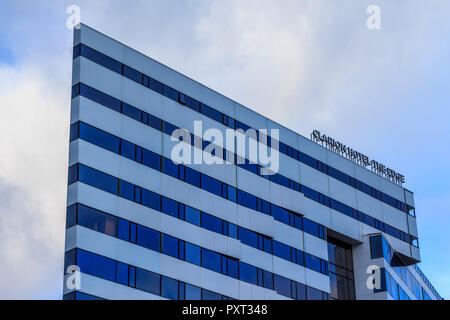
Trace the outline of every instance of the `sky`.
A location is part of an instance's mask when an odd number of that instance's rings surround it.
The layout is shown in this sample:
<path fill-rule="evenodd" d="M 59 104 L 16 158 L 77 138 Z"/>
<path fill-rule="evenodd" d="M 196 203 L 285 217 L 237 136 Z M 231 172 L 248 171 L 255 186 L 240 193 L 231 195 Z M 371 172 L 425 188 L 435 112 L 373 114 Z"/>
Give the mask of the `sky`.
<path fill-rule="evenodd" d="M 76 4 L 80 9 L 82 22 L 204 84 L 254 110 L 307 137 L 313 129 L 317 129 L 404 174 L 406 178 L 405 187 L 414 192 L 422 261 L 420 267 L 443 297 L 450 298 L 450 129 L 448 124 L 450 117 L 450 41 L 450 2 L 446 0 L 369 0 L 306 0 L 302 1 L 248 0 L 108 1 L 0 0 L 0 276 L 0 299 L 60 299 L 62 295 L 65 217 L 73 30 L 67 28 L 68 6 Z M 380 7 L 381 29 L 368 30 L 366 9 L 370 4 Z"/>

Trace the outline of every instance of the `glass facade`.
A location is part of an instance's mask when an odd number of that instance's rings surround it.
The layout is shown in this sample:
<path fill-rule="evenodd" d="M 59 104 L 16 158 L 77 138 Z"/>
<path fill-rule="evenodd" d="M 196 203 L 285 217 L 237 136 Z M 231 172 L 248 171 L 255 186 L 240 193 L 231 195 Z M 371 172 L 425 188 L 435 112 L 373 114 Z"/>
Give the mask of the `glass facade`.
<path fill-rule="evenodd" d="M 394 250 L 390 245 L 384 236 L 380 235 L 370 237 L 371 259 L 384 258 L 394 271 L 400 278 L 405 286 L 413 293 L 416 299 L 421 300 L 429 300 L 430 297 L 424 288 L 420 284 L 411 271 L 407 266 L 392 265 L 392 261 L 396 252 Z M 394 300 L 409 300 L 410 298 L 399 284 L 395 280 L 389 272 L 383 269 L 383 272 L 385 272 L 382 284 L 382 289 L 378 291 L 388 291 L 391 296 Z M 439 299 L 442 299 L 438 294 L 434 295 Z M 415 264 L 413 267 L 416 268 Z"/>
<path fill-rule="evenodd" d="M 330 285 L 331 291 L 330 298 L 337 300 L 353 300 L 356 298 L 355 294 L 355 290 L 353 264 L 352 249 L 351 245 L 345 243 L 339 240 L 329 237 L 328 238 L 328 251 L 329 267 Z"/>

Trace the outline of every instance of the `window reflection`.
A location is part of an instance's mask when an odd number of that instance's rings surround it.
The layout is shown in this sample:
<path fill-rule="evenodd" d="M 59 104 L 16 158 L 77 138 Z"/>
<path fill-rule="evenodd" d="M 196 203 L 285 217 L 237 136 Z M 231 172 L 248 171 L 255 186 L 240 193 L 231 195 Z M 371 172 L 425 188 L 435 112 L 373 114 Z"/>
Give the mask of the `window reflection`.
<path fill-rule="evenodd" d="M 355 300 L 355 292 L 353 268 L 352 248 L 351 245 L 345 243 L 334 238 L 328 237 L 328 250 L 329 268 L 331 295 L 331 299 L 348 300 Z"/>

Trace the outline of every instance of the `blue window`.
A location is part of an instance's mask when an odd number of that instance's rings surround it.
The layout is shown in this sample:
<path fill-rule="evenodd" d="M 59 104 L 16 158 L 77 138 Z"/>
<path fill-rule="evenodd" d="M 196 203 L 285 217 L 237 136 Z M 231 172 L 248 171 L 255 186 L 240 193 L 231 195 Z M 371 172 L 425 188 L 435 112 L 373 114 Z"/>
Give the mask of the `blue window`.
<path fill-rule="evenodd" d="M 350 207 L 340 202 L 333 199 L 330 199 L 330 204 L 331 208 L 348 216 L 353 217 L 353 209 Z"/>
<path fill-rule="evenodd" d="M 296 299 L 299 300 L 306 300 L 306 287 L 305 285 L 300 283 L 296 283 Z"/>
<path fill-rule="evenodd" d="M 229 233 L 229 223 L 227 221 L 223 221 L 222 219 L 222 234 L 224 235 L 228 235 Z"/>
<path fill-rule="evenodd" d="M 184 166 L 180 164 L 178 168 L 179 168 L 179 179 L 183 181 L 185 180 L 185 166 Z"/>
<path fill-rule="evenodd" d="M 226 183 L 222 183 L 222 192 L 221 196 L 226 199 L 228 198 L 228 185 Z"/>
<path fill-rule="evenodd" d="M 300 250 L 296 250 L 296 263 L 300 265 L 304 265 L 304 252 Z"/>
<path fill-rule="evenodd" d="M 200 188 L 200 183 L 201 179 L 200 177 L 200 173 L 190 168 L 186 167 L 185 168 L 185 181 L 190 184 Z"/>
<path fill-rule="evenodd" d="M 180 203 L 179 202 L 178 209 L 178 218 L 182 220 L 185 220 L 185 205 Z"/>
<path fill-rule="evenodd" d="M 129 241 L 133 243 L 136 243 L 137 241 L 137 226 L 136 224 L 131 222 L 130 225 L 130 239 Z"/>
<path fill-rule="evenodd" d="M 372 217 L 365 214 L 362 214 L 361 212 L 360 217 L 364 223 L 365 223 L 373 227 L 375 227 L 375 219 Z M 387 227 L 389 226 L 387 225 L 386 225 Z"/>
<path fill-rule="evenodd" d="M 148 122 L 149 126 L 150 126 L 155 129 L 161 131 L 162 129 L 162 123 L 161 119 L 158 118 L 151 115 L 149 115 Z"/>
<path fill-rule="evenodd" d="M 199 246 L 186 242 L 185 245 L 185 259 L 186 261 L 200 266 L 201 264 L 201 249 Z"/>
<path fill-rule="evenodd" d="M 265 214 L 270 215 L 270 203 L 264 200 L 258 198 L 257 201 L 257 211 L 261 212 Z"/>
<path fill-rule="evenodd" d="M 257 271 L 256 267 L 252 266 L 241 261 L 239 263 L 239 276 L 240 280 L 253 284 L 257 285 L 258 283 Z"/>
<path fill-rule="evenodd" d="M 155 193 L 145 189 L 142 189 L 142 205 L 143 205 L 158 211 L 161 211 L 161 196 Z"/>
<path fill-rule="evenodd" d="M 85 273 L 104 279 L 112 281 L 116 281 L 116 263 L 114 260 L 101 256 L 83 250 L 77 249 L 77 264 L 80 268 L 81 272 Z"/>
<path fill-rule="evenodd" d="M 222 114 L 216 110 L 202 103 L 201 104 L 201 113 L 212 119 L 213 119 L 219 122 L 222 122 Z"/>
<path fill-rule="evenodd" d="M 277 293 L 284 296 L 291 297 L 291 281 L 288 279 L 278 275 L 274 274 L 274 286 Z"/>
<path fill-rule="evenodd" d="M 236 130 L 241 129 L 245 132 L 246 131 L 249 129 L 250 129 L 252 128 L 247 125 L 237 120 L 235 120 L 235 124 Z"/>
<path fill-rule="evenodd" d="M 290 248 L 291 250 L 291 260 L 293 263 L 297 263 L 297 251 L 300 251 L 292 247 Z"/>
<path fill-rule="evenodd" d="M 222 300 L 222 296 L 220 294 L 216 293 L 213 292 L 205 289 L 202 289 L 202 300 Z"/>
<path fill-rule="evenodd" d="M 236 203 L 237 201 L 237 197 L 236 188 L 232 187 L 234 186 L 228 185 L 228 193 L 227 191 L 228 196 L 228 200 L 229 200 Z"/>
<path fill-rule="evenodd" d="M 142 115 L 142 111 L 136 108 L 135 107 L 123 102 L 122 105 L 122 113 L 127 116 L 134 119 L 134 120 L 141 121 Z"/>
<path fill-rule="evenodd" d="M 312 200 L 319 202 L 319 194 L 318 192 L 311 189 L 303 185 L 302 187 L 302 191 L 304 194 L 304 196 Z"/>
<path fill-rule="evenodd" d="M 131 160 L 134 160 L 135 158 L 135 145 L 127 141 L 123 140 L 121 140 L 121 147 L 120 154 L 125 157 Z"/>
<path fill-rule="evenodd" d="M 237 199 L 238 204 L 251 209 L 256 210 L 256 197 L 248 193 L 241 190 L 237 190 Z"/>
<path fill-rule="evenodd" d="M 300 151 L 299 160 L 299 161 L 305 164 L 306 164 L 311 167 L 316 168 L 317 166 L 317 160 L 301 152 Z"/>
<path fill-rule="evenodd" d="M 149 81 L 150 81 L 148 76 L 143 74 L 142 79 L 142 85 L 145 85 L 143 86 L 148 87 L 149 85 Z"/>
<path fill-rule="evenodd" d="M 119 147 L 120 139 L 106 132 L 99 129 L 93 127 L 82 122 L 80 122 L 79 134 L 80 138 L 86 141 L 108 150 L 115 153 L 119 153 Z"/>
<path fill-rule="evenodd" d="M 243 243 L 247 245 L 251 246 L 255 248 L 258 248 L 258 235 L 254 232 L 247 229 L 246 228 L 238 227 L 239 233 L 239 240 Z"/>
<path fill-rule="evenodd" d="M 204 174 L 201 174 L 201 188 L 218 196 L 222 196 L 222 183 L 218 180 L 210 177 Z"/>
<path fill-rule="evenodd" d="M 79 83 L 72 86 L 72 90 L 71 97 L 72 99 L 78 96 L 79 94 L 80 96 L 80 84 Z"/>
<path fill-rule="evenodd" d="M 263 284 L 264 288 L 266 288 L 272 290 L 274 289 L 273 273 L 263 270 Z"/>
<path fill-rule="evenodd" d="M 260 247 L 260 250 L 261 249 L 268 253 L 272 254 L 273 253 L 272 246 L 272 240 L 264 236 L 259 235 L 259 242 L 261 242 L 261 237 L 263 240 L 263 247 Z M 260 244 L 258 245 L 260 246 Z"/>
<path fill-rule="evenodd" d="M 120 197 L 122 197 L 131 201 L 134 201 L 134 185 L 122 180 L 120 180 Z"/>
<path fill-rule="evenodd" d="M 303 229 L 302 218 L 301 216 L 291 213 L 290 214 L 290 225 L 293 226 L 298 229 L 301 230 Z"/>
<path fill-rule="evenodd" d="M 81 45 L 81 55 L 86 58 L 111 70 L 117 73 L 121 73 L 122 69 L 122 64 L 115 60 L 101 53 L 86 46 L 82 44 Z"/>
<path fill-rule="evenodd" d="M 160 156 L 148 150 L 144 149 L 143 152 L 143 164 L 149 167 L 159 171 L 160 169 Z"/>
<path fill-rule="evenodd" d="M 237 163 L 238 163 L 237 165 L 243 169 L 253 173 L 256 174 L 258 174 L 258 165 L 250 162 L 246 159 L 245 158 L 245 162 L 238 156 L 237 156 L 238 158 Z M 242 163 L 243 162 L 245 163 Z"/>
<path fill-rule="evenodd" d="M 178 298 L 178 281 L 164 276 L 161 276 L 161 295 L 166 298 L 173 300 L 177 300 Z"/>
<path fill-rule="evenodd" d="M 121 112 L 121 101 L 108 95 L 90 87 L 81 83 L 80 84 L 80 94 L 85 97 L 91 100 L 107 107 L 118 112 Z"/>
<path fill-rule="evenodd" d="M 188 96 L 185 97 L 186 101 L 186 106 L 193 110 L 197 111 L 198 113 L 200 110 L 200 103 L 196 100 Z"/>
<path fill-rule="evenodd" d="M 104 173 L 91 168 L 80 164 L 79 167 L 79 180 L 82 182 L 92 186 L 113 194 L 117 194 L 118 184 L 118 179 Z"/>
<path fill-rule="evenodd" d="M 135 287 L 136 283 L 136 268 L 132 266 L 129 266 L 129 286 L 134 287 Z"/>
<path fill-rule="evenodd" d="M 129 241 L 130 239 L 130 222 L 121 218 L 118 218 L 118 238 L 123 239 L 121 240 Z"/>
<path fill-rule="evenodd" d="M 173 257 L 178 258 L 178 239 L 168 235 L 164 234 L 162 234 L 162 253 L 166 254 Z"/>
<path fill-rule="evenodd" d="M 175 201 L 165 197 L 162 197 L 162 212 L 166 214 L 170 215 L 174 217 L 178 217 L 178 202 Z"/>
<path fill-rule="evenodd" d="M 167 174 L 173 177 L 178 178 L 178 165 L 174 164 L 171 160 L 167 158 L 163 158 L 163 173 Z"/>
<path fill-rule="evenodd" d="M 84 293 L 79 291 L 74 291 L 76 292 L 73 292 L 75 296 L 75 300 L 85 301 L 94 300 L 105 300 L 101 298 L 96 296 Z"/>
<path fill-rule="evenodd" d="M 154 273 L 149 271 L 138 268 L 136 268 L 136 288 L 144 291 L 158 295 L 160 295 L 160 275 Z"/>
<path fill-rule="evenodd" d="M 138 225 L 137 230 L 137 244 L 155 251 L 160 251 L 160 233 L 157 231 Z"/>
<path fill-rule="evenodd" d="M 168 135 L 172 135 L 173 132 L 178 129 L 177 127 L 167 122 L 163 122 L 163 132 L 167 134 Z"/>
<path fill-rule="evenodd" d="M 161 94 L 163 93 L 163 84 L 160 82 L 154 79 L 150 78 L 149 88 Z"/>
<path fill-rule="evenodd" d="M 289 179 L 279 174 L 273 174 L 272 176 L 271 174 L 269 180 L 275 183 L 286 187 L 289 188 L 290 185 L 289 180 Z"/>
<path fill-rule="evenodd" d="M 286 260 L 290 261 L 291 259 L 291 248 L 285 244 L 279 242 L 274 240 L 273 242 L 272 240 L 273 248 L 273 253 L 274 255 Z"/>
<path fill-rule="evenodd" d="M 83 205 L 79 205 L 78 210 L 78 224 L 87 228 L 107 234 L 115 237 L 116 232 L 117 218 L 110 215 L 91 208 L 87 207 Z"/>
<path fill-rule="evenodd" d="M 124 285 L 128 286 L 128 275 L 129 271 L 128 269 L 128 265 L 120 262 L 117 262 L 117 282 Z"/>
<path fill-rule="evenodd" d="M 182 260 L 185 260 L 185 241 L 181 240 L 179 240 L 178 243 L 178 258 Z"/>
<path fill-rule="evenodd" d="M 73 49 L 73 59 L 74 59 L 81 55 L 81 44 L 76 45 Z"/>
<path fill-rule="evenodd" d="M 370 245 L 371 255 L 371 259 L 375 259 L 378 258 L 383 257 L 382 239 L 381 235 L 377 236 L 370 237 Z"/>
<path fill-rule="evenodd" d="M 221 273 L 227 275 L 227 264 L 228 266 L 227 257 L 223 255 L 222 255 L 221 258 Z"/>
<path fill-rule="evenodd" d="M 318 224 L 308 219 L 304 218 L 303 219 L 303 227 L 304 231 L 315 236 L 319 237 L 319 230 Z"/>
<path fill-rule="evenodd" d="M 80 122 L 76 122 L 72 124 L 71 123 L 70 130 L 70 137 L 69 141 L 71 142 L 78 138 L 79 138 L 79 126 Z"/>
<path fill-rule="evenodd" d="M 185 284 L 185 299 L 188 300 L 201 300 L 201 288 L 189 284 Z"/>
<path fill-rule="evenodd" d="M 185 283 L 180 281 L 178 284 L 178 288 L 179 298 L 177 299 L 181 300 L 185 300 L 186 299 L 185 296 Z"/>
<path fill-rule="evenodd" d="M 237 239 L 238 235 L 237 234 L 237 225 L 236 225 L 232 223 L 228 223 L 228 236 L 233 237 L 231 238 Z"/>
<path fill-rule="evenodd" d="M 67 270 L 69 266 L 78 264 L 77 263 L 76 261 L 76 257 L 77 249 L 72 249 L 72 250 L 65 252 L 64 261 L 64 273 L 67 274 Z"/>
<path fill-rule="evenodd" d="M 271 205 L 271 213 L 274 219 L 278 221 L 282 222 L 286 224 L 289 224 L 289 211 L 276 205 L 272 204 Z"/>
<path fill-rule="evenodd" d="M 323 300 L 322 291 L 319 290 L 308 286 L 307 289 L 307 299 L 310 300 Z"/>
<path fill-rule="evenodd" d="M 135 154 L 135 161 L 140 162 L 138 163 L 142 163 L 143 161 L 142 157 L 143 155 L 143 148 L 136 145 Z"/>
<path fill-rule="evenodd" d="M 132 80 L 141 84 L 142 80 L 142 74 L 139 72 L 125 65 L 123 65 L 123 75 L 128 78 Z"/>
<path fill-rule="evenodd" d="M 69 185 L 77 181 L 78 181 L 78 174 L 79 168 L 78 164 L 77 164 L 70 166 L 68 170 L 68 185 Z"/>
<path fill-rule="evenodd" d="M 218 233 L 222 233 L 222 220 L 209 214 L 202 212 L 201 215 L 201 221 L 202 227 L 208 230 Z"/>
<path fill-rule="evenodd" d="M 186 206 L 185 209 L 185 220 L 190 223 L 200 226 L 200 211 L 197 210 L 188 206 Z"/>
<path fill-rule="evenodd" d="M 227 272 L 228 276 L 238 279 L 239 277 L 239 270 L 238 272 L 239 265 L 238 260 L 227 258 Z"/>
<path fill-rule="evenodd" d="M 141 196 L 142 188 L 141 188 L 137 186 L 135 186 L 134 189 L 135 189 L 134 192 L 134 201 L 137 203 L 141 203 Z"/>
<path fill-rule="evenodd" d="M 66 208 L 66 229 L 71 227 L 77 224 L 77 204 L 74 204 Z"/>
<path fill-rule="evenodd" d="M 202 258 L 202 267 L 218 272 L 221 272 L 221 255 L 217 253 L 207 249 L 203 248 L 201 248 Z"/>
<path fill-rule="evenodd" d="M 184 105 L 186 104 L 186 96 L 182 93 L 180 91 L 179 96 L 178 102 Z"/>
<path fill-rule="evenodd" d="M 305 263 L 305 267 L 318 272 L 321 272 L 321 260 L 317 257 L 311 255 L 307 253 L 304 254 Z"/>
<path fill-rule="evenodd" d="M 362 182 L 361 183 L 361 191 L 369 195 L 373 194 L 372 193 L 372 188 L 368 185 Z"/>
<path fill-rule="evenodd" d="M 163 87 L 163 95 L 177 102 L 178 102 L 178 91 L 172 88 L 165 85 Z"/>

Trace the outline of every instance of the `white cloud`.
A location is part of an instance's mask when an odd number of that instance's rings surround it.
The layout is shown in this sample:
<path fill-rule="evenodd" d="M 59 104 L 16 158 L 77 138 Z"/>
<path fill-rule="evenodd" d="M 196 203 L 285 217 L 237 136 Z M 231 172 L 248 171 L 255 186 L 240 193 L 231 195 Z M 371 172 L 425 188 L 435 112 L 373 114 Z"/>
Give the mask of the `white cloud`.
<path fill-rule="evenodd" d="M 17 69 L 6 67 L 0 68 L 0 82 L 5 84 L 0 93 L 0 103 L 2 110 L 0 121 L 0 143 L 2 150 L 0 161 L 0 222 L 0 263 L 2 271 L 0 275 L 1 283 L 0 298 L 60 297 L 63 270 L 62 259 L 64 248 L 64 234 L 68 139 L 69 110 L 67 101 L 55 85 L 50 91 L 45 80 L 40 74 L 43 70 L 25 67 Z M 69 90 L 60 88 L 64 93 Z"/>

